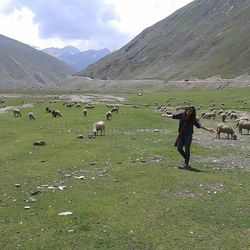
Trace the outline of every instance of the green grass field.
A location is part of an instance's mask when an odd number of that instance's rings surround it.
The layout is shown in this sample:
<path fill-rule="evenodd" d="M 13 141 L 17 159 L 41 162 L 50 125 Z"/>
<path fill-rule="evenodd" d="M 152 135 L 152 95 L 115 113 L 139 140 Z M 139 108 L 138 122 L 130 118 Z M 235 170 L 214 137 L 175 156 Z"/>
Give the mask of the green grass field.
<path fill-rule="evenodd" d="M 139 97 L 134 94 L 115 94 L 126 98 L 119 110 L 119 114 L 114 113 L 112 121 L 105 121 L 105 113 L 109 110 L 104 103 L 95 105 L 95 109 L 89 111 L 87 117 L 83 117 L 82 109 L 63 107 L 63 101 L 53 102 L 53 98 L 31 96 L 11 98 L 4 98 L 6 106 L 21 105 L 22 100 L 26 103 L 35 103 L 33 108 L 21 108 L 22 117 L 14 118 L 11 111 L 0 115 L 0 225 L 0 237 L 1 249 L 150 249 L 154 250 L 169 249 L 249 249 L 250 243 L 250 194 L 249 169 L 240 169 L 216 171 L 216 162 L 204 164 L 196 160 L 194 167 L 200 172 L 178 170 L 182 160 L 173 145 L 177 132 L 178 121 L 164 119 L 155 107 L 167 105 L 174 107 L 190 104 L 197 106 L 204 105 L 204 110 L 208 109 L 210 104 L 214 103 L 217 110 L 221 108 L 240 110 L 250 113 L 250 88 L 243 89 L 228 89 L 213 91 L 203 91 L 147 93 Z M 243 149 L 223 147 L 219 150 L 203 146 L 194 142 L 192 148 L 192 159 L 212 157 L 243 155 L 248 156 L 250 136 L 243 136 L 247 145 Z M 92 123 L 103 119 L 106 123 L 106 134 L 89 140 L 88 136 L 92 131 Z M 46 107 L 61 110 L 63 118 L 54 118 L 44 111 Z M 43 139 L 47 146 L 34 146 L 32 142 Z M 36 121 L 28 121 L 28 114 L 32 110 L 36 116 Z M 202 121 L 205 125 L 214 126 L 218 121 Z M 57 214 L 67 211 L 73 212 L 66 217 Z M 76 139 L 79 134 L 84 135 L 84 139 Z M 132 108 L 135 104 L 140 108 Z M 66 186 L 64 190 L 57 188 Z"/>

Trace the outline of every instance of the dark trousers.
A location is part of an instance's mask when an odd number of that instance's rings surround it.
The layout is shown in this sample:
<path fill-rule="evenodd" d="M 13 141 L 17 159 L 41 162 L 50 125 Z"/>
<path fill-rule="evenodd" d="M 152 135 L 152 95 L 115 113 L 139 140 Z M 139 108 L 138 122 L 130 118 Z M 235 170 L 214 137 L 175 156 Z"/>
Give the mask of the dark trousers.
<path fill-rule="evenodd" d="M 190 135 L 184 135 L 180 137 L 177 143 L 177 148 L 178 152 L 182 155 L 185 160 L 185 164 L 189 165 L 190 155 L 190 150 L 192 139 L 192 134 Z M 183 147 L 185 147 L 185 151 L 184 152 Z"/>

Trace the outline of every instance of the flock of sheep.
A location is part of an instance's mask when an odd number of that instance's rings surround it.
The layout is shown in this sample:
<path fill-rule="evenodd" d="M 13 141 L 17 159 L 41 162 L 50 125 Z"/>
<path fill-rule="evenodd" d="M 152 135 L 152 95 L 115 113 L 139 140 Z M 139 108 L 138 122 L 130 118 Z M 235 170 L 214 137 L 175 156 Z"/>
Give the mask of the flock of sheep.
<path fill-rule="evenodd" d="M 94 122 L 92 126 L 92 130 L 93 134 L 92 134 L 94 137 L 100 134 L 101 135 L 105 135 L 105 122 L 103 121 L 97 121 L 99 122 Z M 111 120 L 112 118 L 112 113 L 118 113 L 119 107 L 120 106 L 112 105 L 105 105 L 109 108 L 111 108 L 111 110 L 107 112 L 106 111 L 105 117 L 106 115 L 106 120 Z M 63 116 L 59 110 L 52 110 L 48 107 L 46 107 L 46 113 L 51 113 L 51 114 L 53 118 L 58 118 Z M 94 105 L 90 103 L 87 103 L 87 104 L 83 110 L 83 116 L 86 117 L 88 113 L 88 109 L 94 109 Z M 81 108 L 81 103 L 70 103 L 66 102 L 62 104 L 67 107 L 72 107 Z M 21 117 L 22 115 L 21 110 L 17 108 L 15 108 L 14 110 L 13 108 L 13 113 L 14 117 Z M 36 118 L 34 113 L 33 112 L 29 112 L 28 115 L 29 120 L 35 120 Z"/>
<path fill-rule="evenodd" d="M 239 117 L 236 113 L 236 112 L 232 110 L 228 111 L 222 110 L 222 109 L 217 112 L 217 111 L 212 109 L 210 112 L 205 113 L 204 111 L 201 115 L 201 118 L 206 119 L 214 119 L 218 116 L 221 121 L 222 122 L 218 124 L 216 128 L 217 134 L 217 138 L 220 138 L 220 134 L 222 133 L 226 133 L 227 134 L 227 138 L 231 137 L 231 139 L 237 139 L 237 135 L 235 131 L 232 126 L 233 125 L 228 124 L 228 119 L 236 122 L 236 127 L 238 127 L 239 131 L 239 132 L 242 136 L 242 129 L 246 129 L 248 134 L 249 134 L 250 126 L 250 121 L 249 117 L 243 116 Z"/>
<path fill-rule="evenodd" d="M 228 120 L 236 122 L 236 128 L 237 126 L 241 135 L 243 134 L 242 130 L 245 129 L 249 135 L 250 127 L 250 118 L 245 116 L 239 116 L 236 112 L 232 110 L 228 111 L 222 109 L 217 112 L 214 108 L 215 104 L 211 104 L 208 112 L 202 112 L 200 116 L 202 119 L 206 119 L 221 120 L 221 122 L 216 126 L 217 138 L 220 138 L 220 134 L 223 133 L 227 134 L 227 138 L 237 139 L 237 135 L 235 131 L 228 121 Z M 101 135 L 105 135 L 105 122 L 103 121 L 93 122 L 92 128 L 93 136 L 97 136 L 100 132 Z M 105 116 L 107 121 L 112 119 L 112 113 L 118 113 L 119 109 L 119 106 L 113 105 L 108 105 L 107 103 L 106 107 L 110 108 L 110 111 L 106 112 Z M 46 112 L 51 113 L 54 118 L 62 117 L 61 111 L 57 110 L 52 110 L 46 106 Z M 90 103 L 83 103 L 86 105 L 83 110 L 83 116 L 86 117 L 89 109 L 95 109 L 94 105 Z M 72 107 L 81 108 L 81 103 L 69 102 L 64 102 L 63 105 L 67 107 Z M 13 111 L 14 117 L 18 117 L 22 116 L 20 109 L 14 108 Z M 33 112 L 29 112 L 28 115 L 29 120 L 36 120 L 35 116 Z M 169 111 L 167 107 L 164 107 L 160 110 L 167 114 L 172 113 L 172 111 Z M 176 110 L 177 111 L 184 109 L 186 107 L 177 107 Z M 201 110 L 201 107 L 198 107 L 197 110 Z"/>
<path fill-rule="evenodd" d="M 246 116 L 239 116 L 234 110 L 226 111 L 222 109 L 218 111 L 214 110 L 214 105 L 209 105 L 211 106 L 209 111 L 207 112 L 202 112 L 200 116 L 203 119 L 208 119 L 219 120 L 221 121 L 216 127 L 217 138 L 219 139 L 220 138 L 220 134 L 223 133 L 227 134 L 227 138 L 236 139 L 237 139 L 237 135 L 233 127 L 228 121 L 234 121 L 239 130 L 239 132 L 242 136 L 243 132 L 243 129 L 247 130 L 247 134 L 249 134 L 250 128 L 250 118 Z M 165 114 L 172 114 L 173 112 L 169 110 L 168 106 L 161 109 Z M 183 107 L 178 107 L 177 106 L 176 111 L 184 110 L 185 106 Z M 201 107 L 198 107 L 197 110 L 201 110 Z"/>

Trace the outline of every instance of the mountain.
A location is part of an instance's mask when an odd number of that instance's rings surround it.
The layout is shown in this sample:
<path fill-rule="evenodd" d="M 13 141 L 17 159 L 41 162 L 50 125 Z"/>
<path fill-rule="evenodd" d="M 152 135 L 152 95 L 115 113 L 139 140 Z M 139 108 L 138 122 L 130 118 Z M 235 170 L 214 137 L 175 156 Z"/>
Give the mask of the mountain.
<path fill-rule="evenodd" d="M 0 34 L 0 87 L 36 88 L 47 88 L 54 87 L 58 83 L 64 80 L 66 76 L 73 74 L 75 70 L 69 66 L 57 59 L 28 45 L 22 43 L 18 41 L 14 40 Z"/>
<path fill-rule="evenodd" d="M 179 80 L 187 79 L 206 78 L 217 75 L 223 78 L 233 78 L 240 75 L 250 73 L 250 20 L 249 16 L 250 10 L 250 0 L 195 0 L 168 17 L 148 28 L 143 31 L 126 45 L 117 51 L 107 56 L 96 63 L 79 72 L 78 75 L 94 78 L 105 79 L 148 79 Z"/>
<path fill-rule="evenodd" d="M 98 60 L 111 53 L 110 50 L 106 49 L 96 50 L 89 50 L 82 52 L 78 49 L 72 46 L 68 46 L 61 49 L 59 48 L 47 48 L 43 50 L 45 52 L 61 60 L 67 64 L 72 66 L 75 70 L 79 71 L 84 69 L 89 65 L 97 62 Z"/>
<path fill-rule="evenodd" d="M 43 49 L 42 51 L 53 56 L 59 58 L 57 59 L 63 60 L 63 58 L 73 54 L 77 54 L 81 52 L 80 50 L 72 46 L 67 46 L 65 47 L 61 49 L 62 48 L 58 48 L 52 47 Z"/>

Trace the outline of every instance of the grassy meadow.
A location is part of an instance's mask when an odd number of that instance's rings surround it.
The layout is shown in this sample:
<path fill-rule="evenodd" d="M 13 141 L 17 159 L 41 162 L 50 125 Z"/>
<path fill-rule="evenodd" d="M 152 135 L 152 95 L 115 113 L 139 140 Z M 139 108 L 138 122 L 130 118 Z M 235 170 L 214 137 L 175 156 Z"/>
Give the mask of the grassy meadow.
<path fill-rule="evenodd" d="M 198 113 L 208 109 L 210 104 L 214 103 L 216 109 L 239 110 L 250 113 L 250 88 L 226 89 L 214 91 L 199 91 L 148 93 L 138 96 L 134 93 L 118 93 L 114 95 L 124 97 L 125 101 L 114 103 L 121 105 L 118 114 L 113 113 L 113 120 L 106 121 L 105 114 L 109 109 L 105 106 L 115 102 L 111 100 L 95 104 L 95 109 L 89 110 L 87 117 L 83 117 L 82 108 L 69 108 L 63 105 L 64 100 L 56 99 L 43 93 L 35 93 L 22 97 L 3 97 L 6 106 L 19 106 L 23 103 L 34 103 L 33 108 L 21 108 L 22 117 L 14 118 L 11 110 L 0 115 L 0 239 L 1 249 L 144 249 L 156 250 L 175 249 L 250 249 L 250 194 L 249 169 L 241 168 L 228 169 L 218 168 L 223 163 L 214 161 L 203 163 L 201 159 L 218 159 L 222 156 L 235 157 L 249 157 L 250 136 L 244 136 L 245 147 L 222 146 L 231 140 L 220 140 L 224 143 L 218 151 L 219 140 L 213 140 L 215 135 L 195 129 L 194 136 L 206 136 L 211 145 L 208 147 L 194 141 L 192 146 L 191 162 L 196 171 L 186 171 L 176 168 L 182 164 L 182 159 L 173 146 L 177 133 L 178 121 L 161 117 L 162 113 L 157 110 L 156 106 L 166 106 L 175 107 L 190 104 L 197 106 L 205 105 Z M 89 139 L 88 135 L 92 132 L 92 123 L 102 119 L 106 124 L 105 136 L 99 136 Z M 50 114 L 45 112 L 46 107 L 60 110 L 63 118 L 52 118 Z M 219 120 L 214 121 L 201 120 L 204 125 L 215 127 Z M 29 121 L 27 114 L 31 111 L 35 113 L 37 120 Z M 46 141 L 46 146 L 34 146 L 33 142 L 40 140 Z M 69 215 L 59 216 L 60 212 L 73 212 Z M 76 139 L 79 134 L 84 135 L 84 139 Z"/>

